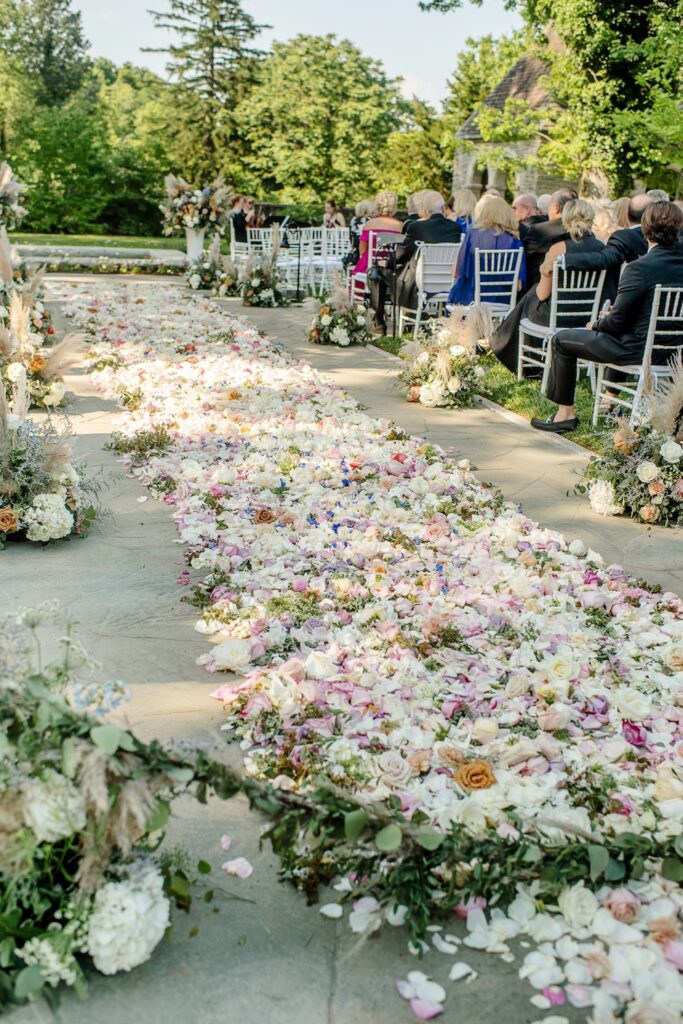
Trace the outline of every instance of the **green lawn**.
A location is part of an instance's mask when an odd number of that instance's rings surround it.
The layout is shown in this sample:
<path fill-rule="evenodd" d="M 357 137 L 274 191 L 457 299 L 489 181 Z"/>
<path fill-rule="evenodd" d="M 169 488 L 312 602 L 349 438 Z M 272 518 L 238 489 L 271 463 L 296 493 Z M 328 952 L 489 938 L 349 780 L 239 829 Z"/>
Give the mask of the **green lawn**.
<path fill-rule="evenodd" d="M 116 249 L 121 248 L 152 248 L 173 249 L 185 251 L 185 237 L 165 237 L 82 235 L 16 233 L 12 232 L 11 237 L 12 244 L 20 244 L 47 245 L 61 247 L 80 246 L 92 246 Z"/>
<path fill-rule="evenodd" d="M 487 372 L 482 391 L 492 401 L 530 420 L 534 417 L 547 418 L 556 407 L 541 394 L 539 380 L 520 381 L 512 374 L 491 354 L 482 359 Z M 607 436 L 613 434 L 613 428 L 592 428 L 593 397 L 588 379 L 583 373 L 576 389 L 576 406 L 581 425 L 567 437 L 589 450 L 600 452 L 605 450 Z M 374 338 L 372 344 L 394 355 L 398 355 L 406 339 L 388 336 Z"/>

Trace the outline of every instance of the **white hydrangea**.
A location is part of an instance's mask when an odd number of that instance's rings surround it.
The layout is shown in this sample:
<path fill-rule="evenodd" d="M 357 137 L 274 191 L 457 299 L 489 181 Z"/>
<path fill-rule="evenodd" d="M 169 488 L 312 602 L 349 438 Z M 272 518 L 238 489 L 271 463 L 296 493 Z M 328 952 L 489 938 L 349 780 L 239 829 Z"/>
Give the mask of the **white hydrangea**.
<path fill-rule="evenodd" d="M 192 274 L 189 279 L 189 284 L 191 289 L 195 290 L 199 289 L 201 282 L 201 277 L 196 274 Z"/>
<path fill-rule="evenodd" d="M 55 493 L 44 493 L 36 496 L 31 504 L 25 512 L 23 518 L 27 531 L 27 537 L 29 541 L 45 543 L 55 539 L 59 539 L 68 536 L 73 528 L 73 517 L 65 505 L 63 495 Z"/>
<path fill-rule="evenodd" d="M 75 486 L 79 483 L 80 478 L 78 473 L 71 463 L 65 463 L 60 467 L 58 471 L 53 477 L 54 481 L 64 487 Z"/>
<path fill-rule="evenodd" d="M 112 975 L 122 971 L 128 971 L 146 961 L 163 937 L 169 922 L 169 902 L 163 892 L 163 878 L 156 868 L 148 867 L 127 880 L 106 883 L 95 895 L 93 912 L 88 921 L 86 948 L 96 967 L 103 974 Z"/>
<path fill-rule="evenodd" d="M 24 823 L 33 833 L 39 843 L 56 841 L 70 836 L 85 827 L 86 818 L 84 801 L 82 795 L 69 779 L 51 768 L 43 777 L 31 777 L 23 787 L 23 815 Z"/>
<path fill-rule="evenodd" d="M 344 327 L 338 326 L 331 331 L 330 338 L 333 343 L 345 347 L 350 344 L 350 339 L 347 331 Z"/>
<path fill-rule="evenodd" d="M 593 510 L 600 515 L 606 516 L 619 515 L 624 512 L 624 506 L 618 502 L 615 488 L 611 482 L 603 479 L 599 479 L 591 483 L 589 489 L 589 493 L 590 503 Z"/>
<path fill-rule="evenodd" d="M 443 404 L 446 397 L 446 391 L 443 383 L 439 380 L 435 380 L 422 385 L 420 392 L 420 403 L 427 407 L 436 407 Z"/>

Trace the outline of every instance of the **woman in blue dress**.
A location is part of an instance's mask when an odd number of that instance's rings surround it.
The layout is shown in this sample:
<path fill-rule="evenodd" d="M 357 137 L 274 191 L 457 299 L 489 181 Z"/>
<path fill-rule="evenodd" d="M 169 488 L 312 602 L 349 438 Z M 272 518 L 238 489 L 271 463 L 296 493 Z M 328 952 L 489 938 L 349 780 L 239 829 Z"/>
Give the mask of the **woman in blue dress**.
<path fill-rule="evenodd" d="M 475 252 L 477 248 L 487 250 L 516 250 L 522 248 L 519 236 L 517 221 L 513 210 L 502 197 L 486 194 L 476 204 L 473 215 L 472 226 L 466 235 L 458 255 L 454 280 L 448 299 L 448 305 L 469 305 L 475 300 Z M 523 253 L 519 277 L 519 289 L 523 293 L 526 277 L 525 259 Z"/>

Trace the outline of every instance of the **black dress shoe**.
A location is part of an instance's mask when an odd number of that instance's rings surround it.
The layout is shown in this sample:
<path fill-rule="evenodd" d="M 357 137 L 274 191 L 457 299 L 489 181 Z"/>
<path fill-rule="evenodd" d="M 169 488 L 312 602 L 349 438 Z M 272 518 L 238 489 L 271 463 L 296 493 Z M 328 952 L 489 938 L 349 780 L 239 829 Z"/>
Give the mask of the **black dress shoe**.
<path fill-rule="evenodd" d="M 563 420 L 556 422 L 552 416 L 550 419 L 546 420 L 535 418 L 531 420 L 531 426 L 535 429 L 548 432 L 561 433 L 571 432 L 579 426 L 579 419 L 575 417 L 571 419 Z"/>

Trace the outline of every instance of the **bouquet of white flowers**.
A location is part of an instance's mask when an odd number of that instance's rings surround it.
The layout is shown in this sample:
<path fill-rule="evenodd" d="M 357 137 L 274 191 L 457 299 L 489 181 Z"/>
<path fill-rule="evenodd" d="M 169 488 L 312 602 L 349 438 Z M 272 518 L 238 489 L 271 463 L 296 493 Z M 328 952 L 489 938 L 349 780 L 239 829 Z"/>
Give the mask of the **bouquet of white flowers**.
<path fill-rule="evenodd" d="M 433 322 L 417 341 L 406 346 L 407 367 L 399 372 L 399 380 L 406 388 L 406 399 L 411 402 L 418 402 L 427 407 L 461 407 L 473 405 L 477 394 L 484 390 L 485 371 L 478 356 L 478 348 L 483 347 L 489 329 L 485 321 L 487 314 L 484 308 L 471 307 L 466 310 L 454 310 L 450 317 Z"/>
<path fill-rule="evenodd" d="M 186 273 L 186 277 L 189 287 L 193 290 L 211 290 L 213 294 L 219 297 L 226 297 L 239 294 L 238 270 L 230 257 L 222 257 L 220 249 L 220 236 L 216 236 L 208 250 L 204 253 L 200 259 L 191 263 Z"/>
<path fill-rule="evenodd" d="M 199 230 L 204 229 L 223 235 L 227 225 L 229 214 L 229 191 L 222 178 L 201 187 L 192 186 L 182 178 L 167 174 L 165 181 L 167 199 L 160 207 L 163 215 L 162 230 L 164 234 L 169 235 L 180 232 L 187 228 Z"/>
<path fill-rule="evenodd" d="M 314 299 L 308 300 L 315 314 L 309 329 L 309 340 L 316 344 L 334 345 L 346 347 L 352 344 L 366 345 L 372 338 L 370 329 L 371 315 L 365 308 L 353 307 L 347 289 L 337 280 L 330 295 L 323 303 Z"/>
<path fill-rule="evenodd" d="M 249 307 L 280 307 L 288 304 L 287 294 L 279 275 L 277 265 L 277 257 L 279 249 L 276 241 L 272 253 L 250 257 L 241 272 L 239 289 L 243 305 Z"/>
<path fill-rule="evenodd" d="M 14 397 L 10 406 L 7 402 L 4 385 L 0 382 L 0 550 L 6 540 L 24 539 L 44 544 L 73 534 L 83 536 L 96 517 L 97 512 L 93 500 L 96 489 L 71 462 L 71 452 L 65 436 L 50 422 L 40 424 L 26 418 L 28 402 L 26 372 L 22 364 L 11 364 L 18 368 L 14 380 Z"/>
<path fill-rule="evenodd" d="M 11 230 L 17 227 L 28 211 L 25 206 L 25 196 L 26 186 L 17 181 L 8 163 L 4 162 L 0 164 L 0 226 Z"/>

